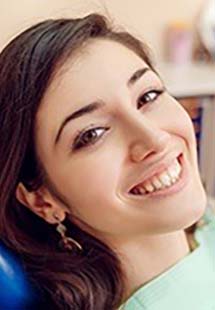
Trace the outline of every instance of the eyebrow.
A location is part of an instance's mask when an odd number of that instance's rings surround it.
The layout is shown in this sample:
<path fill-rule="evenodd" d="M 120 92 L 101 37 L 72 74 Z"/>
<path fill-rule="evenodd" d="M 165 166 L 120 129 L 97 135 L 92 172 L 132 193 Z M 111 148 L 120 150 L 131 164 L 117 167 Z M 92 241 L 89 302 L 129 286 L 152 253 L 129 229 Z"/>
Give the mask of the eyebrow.
<path fill-rule="evenodd" d="M 84 115 L 94 112 L 94 111 L 102 108 L 105 104 L 104 102 L 93 102 L 89 104 L 74 112 L 66 117 L 62 123 L 58 131 L 55 139 L 54 146 L 56 146 L 56 145 L 60 139 L 62 132 L 66 125 L 73 120 L 79 118 Z M 129 87 L 131 86 L 141 78 L 147 71 L 151 71 L 152 70 L 148 67 L 144 67 L 144 68 L 139 69 L 132 74 L 127 83 L 128 88 Z"/>

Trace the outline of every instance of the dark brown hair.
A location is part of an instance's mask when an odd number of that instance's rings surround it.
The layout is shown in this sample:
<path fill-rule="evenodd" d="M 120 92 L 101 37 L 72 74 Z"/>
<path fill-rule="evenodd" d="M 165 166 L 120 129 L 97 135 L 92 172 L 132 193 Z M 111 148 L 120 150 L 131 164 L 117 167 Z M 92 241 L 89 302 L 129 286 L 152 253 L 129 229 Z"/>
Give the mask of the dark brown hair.
<path fill-rule="evenodd" d="M 124 275 L 118 258 L 115 252 L 102 242 L 81 229 L 71 221 L 65 220 L 67 226 L 72 235 L 83 247 L 83 252 L 70 252 L 64 251 L 58 247 L 59 238 L 54 225 L 50 225 L 41 219 L 21 204 L 16 198 L 15 194 L 18 183 L 22 182 L 29 191 L 35 191 L 42 185 L 47 186 L 52 192 L 56 194 L 35 149 L 35 118 L 42 99 L 58 67 L 86 43 L 97 38 L 104 38 L 118 42 L 133 50 L 138 55 L 151 67 L 151 64 L 146 47 L 137 39 L 125 31 L 114 31 L 103 16 L 96 14 L 91 14 L 83 18 L 47 20 L 33 26 L 22 33 L 9 43 L 0 55 L 0 79 L 1 83 L 0 100 L 0 221 L 0 234 L 2 241 L 16 253 L 18 254 L 32 283 L 37 287 L 46 303 L 45 309 L 116 310 L 120 305 L 124 291 Z"/>

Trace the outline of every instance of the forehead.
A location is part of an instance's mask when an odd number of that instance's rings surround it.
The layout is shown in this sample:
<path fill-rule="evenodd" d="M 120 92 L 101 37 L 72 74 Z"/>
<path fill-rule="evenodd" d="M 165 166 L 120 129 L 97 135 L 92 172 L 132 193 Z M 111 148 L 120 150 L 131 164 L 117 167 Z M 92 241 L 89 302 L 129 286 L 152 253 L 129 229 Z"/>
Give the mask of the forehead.
<path fill-rule="evenodd" d="M 78 105 L 78 101 L 82 102 L 83 97 L 85 97 L 85 93 L 95 90 L 97 95 L 99 94 L 100 87 L 95 87 L 96 85 L 101 86 L 106 83 L 112 84 L 114 85 L 116 81 L 119 83 L 124 83 L 125 79 L 129 77 L 129 74 L 134 72 L 139 66 L 143 66 L 144 62 L 137 54 L 120 43 L 109 40 L 99 39 L 94 40 L 71 59 L 68 59 L 61 69 L 60 68 L 50 86 L 46 92 L 43 102 L 43 106 L 48 104 L 51 100 L 52 103 L 58 99 L 58 95 L 65 95 L 67 91 L 71 92 L 76 101 L 71 98 L 70 103 L 74 107 Z M 84 87 L 85 92 L 82 91 Z"/>
<path fill-rule="evenodd" d="M 122 86 L 124 88 L 127 81 L 134 71 L 146 65 L 142 59 L 131 50 L 120 43 L 109 40 L 99 39 L 95 39 L 85 46 L 83 52 L 82 50 L 72 58 L 67 60 L 63 67 L 59 69 L 46 92 L 37 114 L 36 125 L 37 123 L 37 134 L 36 141 L 43 137 L 43 142 L 48 146 L 51 141 L 50 136 L 53 137 L 64 117 L 86 104 L 99 99 L 105 101 L 109 101 L 111 96 L 115 96 Z"/>
<path fill-rule="evenodd" d="M 80 50 L 72 59 L 68 59 L 63 67 L 58 72 L 50 87 L 46 93 L 46 102 L 52 97 L 63 91 L 65 95 L 66 88 L 70 89 L 78 101 L 82 102 L 84 96 L 83 89 L 84 88 L 86 93 L 94 90 L 99 97 L 99 91 L 101 86 L 108 83 L 113 85 L 117 82 L 120 83 L 124 83 L 125 78 L 139 66 L 143 66 L 144 62 L 134 51 L 119 43 L 109 40 L 97 39 L 91 41 L 88 45 Z M 73 106 L 79 102 L 73 102 Z M 95 88 L 96 84 L 99 87 Z"/>

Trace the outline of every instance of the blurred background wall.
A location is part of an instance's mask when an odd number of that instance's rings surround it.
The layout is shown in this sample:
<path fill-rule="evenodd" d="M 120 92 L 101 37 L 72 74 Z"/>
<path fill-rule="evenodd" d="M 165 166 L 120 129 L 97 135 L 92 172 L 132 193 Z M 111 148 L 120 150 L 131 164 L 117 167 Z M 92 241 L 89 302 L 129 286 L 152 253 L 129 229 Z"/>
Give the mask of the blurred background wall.
<path fill-rule="evenodd" d="M 76 16 L 93 11 L 107 12 L 117 23 L 123 25 L 134 33 L 139 35 L 147 41 L 154 51 L 157 58 L 162 58 L 164 54 L 163 43 L 163 33 L 166 26 L 169 22 L 180 20 L 188 23 L 192 23 L 192 27 L 195 27 L 195 19 L 199 12 L 202 4 L 206 0 L 181 0 L 179 1 L 169 0 L 96 0 L 21 0 L 17 1 L 7 0 L 0 0 L 0 49 L 14 36 L 19 32 L 28 26 L 38 21 L 48 17 Z"/>

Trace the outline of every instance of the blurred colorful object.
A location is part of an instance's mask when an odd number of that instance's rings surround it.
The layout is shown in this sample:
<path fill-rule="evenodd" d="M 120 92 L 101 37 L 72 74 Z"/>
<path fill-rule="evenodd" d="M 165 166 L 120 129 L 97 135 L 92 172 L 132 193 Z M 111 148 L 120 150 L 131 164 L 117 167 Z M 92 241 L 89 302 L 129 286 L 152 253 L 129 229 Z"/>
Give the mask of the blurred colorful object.
<path fill-rule="evenodd" d="M 190 25 L 184 22 L 180 21 L 176 21 L 171 23 L 170 23 L 167 28 L 165 42 L 166 40 L 166 55 L 167 61 L 178 65 L 187 64 L 191 62 L 192 58 L 192 50 L 193 40 L 192 33 Z"/>
<path fill-rule="evenodd" d="M 28 282 L 25 275 L 24 271 L 21 267 L 17 259 L 1 242 L 0 247 L 0 310 L 19 310 L 30 309 L 25 307 L 29 304 L 33 297 L 32 291 Z"/>
<path fill-rule="evenodd" d="M 214 60 L 215 60 L 215 0 L 211 0 L 207 1 L 200 16 L 199 24 L 198 26 L 200 37 L 204 46 L 205 46 L 208 51 Z"/>

